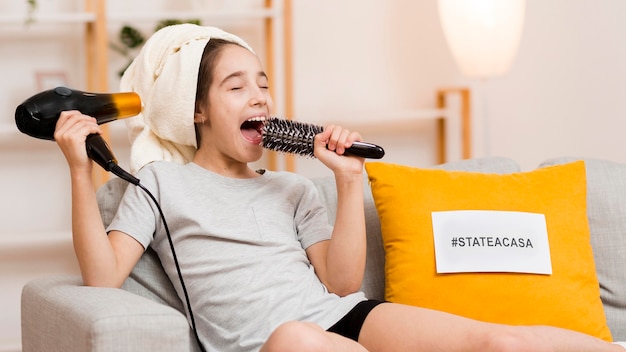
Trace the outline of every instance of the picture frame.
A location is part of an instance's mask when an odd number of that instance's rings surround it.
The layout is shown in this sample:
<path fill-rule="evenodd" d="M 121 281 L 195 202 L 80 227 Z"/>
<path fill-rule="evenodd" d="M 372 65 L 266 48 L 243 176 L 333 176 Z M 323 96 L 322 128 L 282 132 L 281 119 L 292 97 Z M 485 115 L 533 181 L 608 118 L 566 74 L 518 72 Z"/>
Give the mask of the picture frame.
<path fill-rule="evenodd" d="M 40 91 L 51 89 L 61 86 L 67 86 L 68 84 L 67 74 L 62 71 L 40 71 L 36 72 L 35 71 L 36 89 Z"/>

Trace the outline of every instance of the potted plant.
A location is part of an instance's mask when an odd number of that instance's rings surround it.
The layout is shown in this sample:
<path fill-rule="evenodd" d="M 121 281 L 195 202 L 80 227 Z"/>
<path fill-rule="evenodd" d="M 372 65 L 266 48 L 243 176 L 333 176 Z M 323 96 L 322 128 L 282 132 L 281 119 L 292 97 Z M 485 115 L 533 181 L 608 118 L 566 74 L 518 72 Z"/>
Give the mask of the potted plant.
<path fill-rule="evenodd" d="M 27 0 L 27 13 L 26 24 L 29 24 L 33 22 L 34 20 L 34 13 L 37 8 L 37 0 Z"/>
<path fill-rule="evenodd" d="M 117 52 L 126 58 L 129 62 L 122 69 L 118 71 L 118 75 L 121 77 L 136 55 L 137 51 L 142 47 L 146 40 L 145 36 L 137 29 L 129 25 L 124 25 L 120 30 L 118 37 L 120 43 L 111 43 L 110 45 L 111 49 Z M 172 25 L 185 23 L 200 24 L 200 19 L 181 20 L 171 19 L 167 19 L 159 22 L 155 28 L 155 32 L 164 27 Z"/>

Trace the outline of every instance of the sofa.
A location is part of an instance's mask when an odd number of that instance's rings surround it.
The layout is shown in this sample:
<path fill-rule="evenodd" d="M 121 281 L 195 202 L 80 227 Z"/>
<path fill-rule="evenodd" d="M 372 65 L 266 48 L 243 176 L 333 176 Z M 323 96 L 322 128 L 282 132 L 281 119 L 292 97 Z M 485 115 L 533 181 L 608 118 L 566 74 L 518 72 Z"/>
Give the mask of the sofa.
<path fill-rule="evenodd" d="M 154 252 L 148 248 L 121 289 L 84 287 L 79 276 L 55 276 L 34 279 L 23 287 L 21 302 L 22 343 L 24 352 L 37 351 L 199 351 L 184 313 L 182 304 L 164 273 Z M 600 293 L 607 324 L 615 341 L 626 341 L 626 165 L 603 160 L 585 159 L 588 220 Z M 366 181 L 364 190 L 367 237 L 367 260 L 362 289 L 369 298 L 385 299 L 385 251 L 381 233 L 381 223 L 370 186 Z M 521 173 L 519 165 L 509 158 L 490 157 L 465 160 L 439 165 L 435 169 L 465 171 L 497 175 Z M 112 218 L 126 184 L 115 177 L 98 190 L 97 195 L 103 221 L 107 224 Z M 336 198 L 333 177 L 324 177 L 313 180 L 328 211 L 330 223 L 334 222 Z M 539 168 L 568 163 L 580 158 L 557 158 L 542 163 Z"/>

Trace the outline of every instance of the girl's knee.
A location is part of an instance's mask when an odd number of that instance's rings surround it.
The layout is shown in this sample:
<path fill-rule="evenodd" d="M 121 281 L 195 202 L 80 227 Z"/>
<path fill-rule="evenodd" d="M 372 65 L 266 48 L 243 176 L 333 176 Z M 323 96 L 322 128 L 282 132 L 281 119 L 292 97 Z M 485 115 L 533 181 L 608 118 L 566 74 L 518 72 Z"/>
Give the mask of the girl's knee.
<path fill-rule="evenodd" d="M 328 351 L 327 339 L 322 328 L 312 323 L 294 321 L 282 324 L 273 332 L 261 350 L 263 352 L 273 352 L 294 351 L 311 352 Z"/>

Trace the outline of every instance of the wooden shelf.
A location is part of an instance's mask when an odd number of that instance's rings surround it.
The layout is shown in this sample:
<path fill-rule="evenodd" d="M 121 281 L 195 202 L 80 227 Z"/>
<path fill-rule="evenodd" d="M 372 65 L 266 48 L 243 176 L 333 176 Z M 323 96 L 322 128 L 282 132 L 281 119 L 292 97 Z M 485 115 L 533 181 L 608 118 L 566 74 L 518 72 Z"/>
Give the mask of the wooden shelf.
<path fill-rule="evenodd" d="M 156 21 L 169 18 L 199 18 L 212 21 L 248 19 L 259 19 L 278 18 L 281 14 L 282 10 L 279 8 L 264 8 L 266 9 L 243 10 L 234 10 L 198 11 L 174 11 L 168 12 L 164 11 L 133 13 L 117 13 L 115 12 L 107 13 L 108 23 L 124 22 L 131 21 L 135 23 L 145 21 Z"/>
<path fill-rule="evenodd" d="M 457 87 L 453 88 L 439 89 L 436 96 L 438 108 L 428 109 L 417 109 L 358 112 L 337 112 L 329 115 L 334 116 L 346 116 L 350 118 L 333 118 L 333 123 L 364 133 L 378 133 L 382 132 L 391 133 L 402 131 L 420 121 L 434 121 L 436 125 L 437 142 L 436 149 L 436 159 L 439 164 L 447 162 L 449 153 L 458 153 L 450 148 L 456 141 L 460 141 L 459 150 L 459 157 L 463 159 L 471 158 L 471 119 L 470 92 L 468 88 Z M 456 101 L 453 100 L 456 95 Z"/>
<path fill-rule="evenodd" d="M 19 130 L 17 129 L 16 125 L 9 123 L 0 123 L 0 140 L 5 138 L 7 137 L 11 137 L 19 134 Z"/>
<path fill-rule="evenodd" d="M 14 151 L 50 149 L 58 149 L 58 147 L 51 141 L 40 139 L 30 137 L 20 132 L 17 128 L 15 124 L 7 123 L 0 123 L 0 150 L 2 154 Z"/>
<path fill-rule="evenodd" d="M 0 237 L 0 253 L 4 251 L 12 251 L 22 249 L 27 249 L 46 248 L 59 245 L 72 245 L 72 236 L 71 231 L 49 231 L 51 232 L 31 233 L 20 233 L 19 236 L 6 236 Z"/>
<path fill-rule="evenodd" d="M 36 26 L 42 24 L 88 23 L 96 21 L 96 15 L 92 13 L 56 13 L 43 14 L 37 13 L 32 16 L 32 22 L 27 24 L 27 16 L 19 14 L 4 14 L 0 15 L 0 23 L 11 24 L 23 24 L 29 26 Z"/>
<path fill-rule="evenodd" d="M 15 148 L 19 148 L 23 147 L 23 142 L 27 142 L 28 138 L 22 138 L 22 135 L 17 128 L 15 124 L 5 123 L 0 123 L 0 150 L 6 149 L 8 150 L 12 150 Z"/>

